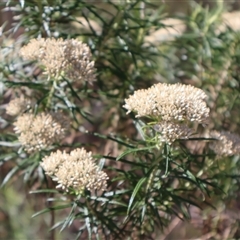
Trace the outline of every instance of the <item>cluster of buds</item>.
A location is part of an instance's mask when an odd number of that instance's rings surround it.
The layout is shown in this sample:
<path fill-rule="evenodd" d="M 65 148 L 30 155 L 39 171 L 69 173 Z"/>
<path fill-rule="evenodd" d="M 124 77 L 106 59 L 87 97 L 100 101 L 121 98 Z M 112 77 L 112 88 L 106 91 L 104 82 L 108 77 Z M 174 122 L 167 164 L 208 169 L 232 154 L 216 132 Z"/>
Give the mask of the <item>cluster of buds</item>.
<path fill-rule="evenodd" d="M 99 169 L 94 160 L 91 153 L 82 148 L 80 150 L 79 148 L 74 150 L 69 153 L 59 151 L 52 153 L 44 158 L 41 165 L 48 175 L 51 176 L 54 181 L 58 182 L 57 188 L 61 188 L 67 192 L 71 189 L 78 193 L 82 192 L 86 189 L 90 191 L 98 190 L 105 191 L 107 187 L 107 183 L 108 177 L 106 173 Z"/>
<path fill-rule="evenodd" d="M 134 91 L 136 92 L 127 99 L 125 99 L 125 104 L 123 107 L 127 109 L 127 113 L 135 112 L 137 118 L 142 117 L 149 117 L 153 119 L 157 119 L 157 123 L 154 128 L 161 128 L 160 135 L 161 141 L 167 142 L 170 144 L 177 139 L 188 138 L 193 131 L 188 126 L 190 122 L 196 122 L 202 124 L 206 124 L 209 117 L 209 109 L 206 103 L 207 95 L 202 90 L 189 85 L 177 84 L 172 84 L 158 83 L 147 89 Z"/>
<path fill-rule="evenodd" d="M 26 98 L 22 96 L 21 97 L 11 100 L 6 108 L 6 112 L 7 114 L 12 116 L 16 116 L 20 115 L 26 111 L 31 109 L 34 104 L 32 100 Z"/>
<path fill-rule="evenodd" d="M 62 140 L 65 136 L 67 132 L 69 126 L 69 122 L 66 118 L 62 113 L 42 113 L 35 116 L 31 113 L 26 113 L 19 116 L 14 123 L 14 130 L 19 136 L 19 140 L 27 152 L 32 153 L 49 147 L 53 144 Z"/>
<path fill-rule="evenodd" d="M 94 65 L 94 61 L 91 60 L 92 56 L 90 49 L 86 44 L 79 41 L 75 39 L 68 39 L 68 40 L 49 38 L 45 39 L 41 38 L 39 39 L 33 39 L 25 46 L 21 48 L 20 53 L 23 58 L 27 60 L 36 60 L 40 62 L 45 68 L 45 72 L 49 77 L 53 77 L 57 79 L 62 76 L 66 77 L 75 81 L 79 80 L 81 81 L 85 81 L 90 83 L 94 81 L 96 77 Z"/>
<path fill-rule="evenodd" d="M 186 125 L 184 124 L 180 124 L 172 122 L 167 122 L 163 121 L 155 125 L 154 128 L 156 131 L 160 133 L 160 134 L 159 138 L 160 142 L 167 142 L 171 144 L 173 142 L 177 139 L 187 139 L 193 134 L 193 130 Z"/>
<path fill-rule="evenodd" d="M 217 132 L 219 131 L 213 131 L 210 133 L 210 137 L 214 138 L 217 140 L 211 142 L 209 146 L 218 156 L 222 156 L 226 157 L 227 156 L 231 156 L 236 154 L 240 154 L 240 136 L 236 134 L 225 131 Z"/>

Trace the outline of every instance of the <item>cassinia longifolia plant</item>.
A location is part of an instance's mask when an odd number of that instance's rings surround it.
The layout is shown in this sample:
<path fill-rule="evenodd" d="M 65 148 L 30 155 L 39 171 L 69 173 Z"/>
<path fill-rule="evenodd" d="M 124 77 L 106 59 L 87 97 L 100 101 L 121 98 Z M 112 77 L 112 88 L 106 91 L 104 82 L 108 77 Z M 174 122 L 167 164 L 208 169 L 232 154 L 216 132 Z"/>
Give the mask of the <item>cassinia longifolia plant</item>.
<path fill-rule="evenodd" d="M 152 32 L 168 27 L 161 22 L 166 18 L 163 8 L 145 0 L 98 3 L 87 1 L 40 1 L 22 1 L 16 2 L 8 1 L 6 9 L 14 11 L 15 19 L 11 29 L 3 34 L 1 40 L 1 117 L 1 167 L 5 167 L 2 176 L 2 189 L 6 189 L 18 178 L 36 198 L 41 198 L 45 204 L 33 217 L 49 214 L 51 223 L 42 238 L 57 239 L 58 229 L 61 233 L 59 238 L 74 239 L 162 239 L 175 216 L 183 220 L 190 219 L 192 206 L 211 211 L 221 201 L 233 198 L 238 193 L 240 176 L 238 172 L 240 147 L 239 124 L 239 82 L 240 60 L 239 35 L 228 28 L 215 30 L 221 23 L 222 3 L 209 11 L 195 4 L 190 18 L 185 19 L 188 31 L 173 41 L 158 43 L 149 41 Z M 237 230 L 229 232 L 228 238 L 236 236 Z M 17 31 L 23 32 L 17 38 L 11 34 Z M 236 222 L 232 222 L 230 228 L 234 229 Z M 215 235 L 215 239 L 220 239 L 221 235 Z M 14 233 L 7 238 L 16 237 Z"/>

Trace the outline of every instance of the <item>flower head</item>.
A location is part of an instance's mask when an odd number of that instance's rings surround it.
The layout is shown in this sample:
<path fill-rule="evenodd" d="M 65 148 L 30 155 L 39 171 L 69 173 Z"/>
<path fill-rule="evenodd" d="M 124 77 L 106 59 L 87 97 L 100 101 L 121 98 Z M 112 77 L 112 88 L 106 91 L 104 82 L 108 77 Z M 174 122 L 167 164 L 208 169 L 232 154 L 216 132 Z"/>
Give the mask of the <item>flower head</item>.
<path fill-rule="evenodd" d="M 165 142 L 172 144 L 177 139 L 187 139 L 194 131 L 188 127 L 190 122 L 195 122 L 203 124 L 207 122 L 209 115 L 209 109 L 207 106 L 206 101 L 207 95 L 202 90 L 189 85 L 177 84 L 172 84 L 158 83 L 147 89 L 136 90 L 128 99 L 125 99 L 125 104 L 123 107 L 127 109 L 127 114 L 132 111 L 136 113 L 136 117 L 152 117 L 157 123 L 154 128 L 159 134 L 159 138 L 161 142 Z"/>
<path fill-rule="evenodd" d="M 44 158 L 41 165 L 46 172 L 46 174 L 50 175 L 54 181 L 58 182 L 57 188 L 61 188 L 64 190 L 69 191 L 69 188 L 71 188 L 78 192 L 82 192 L 85 188 L 90 191 L 95 190 L 106 190 L 108 177 L 107 174 L 99 169 L 92 157 L 92 152 L 87 152 L 84 148 L 79 149 L 79 148 L 70 152 L 70 154 L 63 152 L 58 151 Z"/>
<path fill-rule="evenodd" d="M 26 151 L 31 152 L 39 151 L 52 145 L 53 143 L 58 142 L 64 138 L 66 134 L 69 124 L 66 118 L 60 113 L 42 113 L 36 116 L 32 114 L 28 113 L 18 117 L 14 124 L 15 128 L 14 127 L 15 132 L 19 134 L 19 140 L 26 150 Z"/>
<path fill-rule="evenodd" d="M 89 47 L 85 44 L 80 41 L 73 39 L 64 40 L 62 39 L 44 39 L 32 39 L 29 44 L 21 48 L 20 54 L 22 55 L 24 59 L 33 60 L 38 60 L 41 64 L 45 66 L 47 75 L 58 78 L 59 76 L 63 75 L 73 80 L 80 80 L 90 82 L 94 81 L 96 76 L 95 74 L 94 61 L 91 61 L 92 55 Z"/>
<path fill-rule="evenodd" d="M 209 109 L 206 104 L 205 100 L 207 96 L 202 90 L 189 85 L 175 84 L 170 84 L 160 83 L 155 85 L 145 90 L 138 90 L 134 92 L 134 94 L 127 99 L 125 99 L 125 104 L 123 107 L 129 111 L 126 113 L 133 111 L 137 113 L 136 117 L 149 116 L 157 116 L 161 119 L 158 120 L 169 121 L 194 121 L 200 123 L 205 123 L 209 116 Z"/>
<path fill-rule="evenodd" d="M 20 54 L 24 59 L 31 60 L 39 60 L 43 59 L 45 55 L 45 51 L 47 46 L 47 42 L 42 38 L 38 39 L 34 39 L 30 40 L 30 41 L 27 45 L 22 47 L 20 50 Z"/>
<path fill-rule="evenodd" d="M 14 129 L 15 133 L 19 134 L 23 133 L 28 132 L 31 127 L 34 117 L 34 115 L 30 113 L 25 113 L 25 114 L 18 116 L 18 117 L 14 123 L 13 125 L 15 126 Z"/>
<path fill-rule="evenodd" d="M 6 112 L 7 114 L 12 116 L 16 116 L 21 114 L 28 109 L 33 105 L 33 102 L 29 99 L 27 99 L 22 96 L 20 98 L 16 98 L 10 101 L 7 107 L 6 108 Z"/>
<path fill-rule="evenodd" d="M 170 122 L 161 122 L 153 127 L 158 131 L 160 132 L 160 134 L 159 138 L 161 142 L 168 142 L 169 144 L 173 143 L 176 139 L 188 139 L 189 137 L 193 132 L 193 130 L 186 125 L 185 124 L 181 124 Z"/>
<path fill-rule="evenodd" d="M 218 156 L 229 156 L 240 153 L 240 137 L 239 135 L 224 131 L 219 132 L 215 131 L 210 132 L 210 136 L 217 139 L 217 141 L 213 141 L 209 146 Z"/>

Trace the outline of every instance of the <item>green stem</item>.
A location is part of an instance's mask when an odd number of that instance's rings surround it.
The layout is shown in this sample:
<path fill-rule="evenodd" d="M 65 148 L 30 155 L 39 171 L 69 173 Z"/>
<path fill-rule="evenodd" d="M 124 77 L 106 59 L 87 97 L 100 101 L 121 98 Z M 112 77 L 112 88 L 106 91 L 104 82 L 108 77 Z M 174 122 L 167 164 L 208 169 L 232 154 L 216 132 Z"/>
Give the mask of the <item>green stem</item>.
<path fill-rule="evenodd" d="M 155 166 L 154 166 L 153 170 L 150 175 L 149 179 L 147 183 L 146 192 L 146 194 L 151 187 L 154 179 L 154 177 L 158 169 L 158 163 L 163 160 L 162 159 L 160 156 L 154 163 Z M 163 147 L 163 146 L 160 147 L 162 148 L 157 151 L 161 151 Z M 166 172 L 165 173 L 166 175 Z"/>
<path fill-rule="evenodd" d="M 154 179 L 154 177 L 155 175 L 157 170 L 158 170 L 157 166 L 156 165 L 150 175 L 149 179 L 147 183 L 146 192 L 146 194 L 151 187 Z"/>
<path fill-rule="evenodd" d="M 47 102 L 46 107 L 46 108 L 50 108 L 52 99 L 54 94 L 55 86 L 56 82 L 55 81 L 55 79 L 50 90 Z"/>
<path fill-rule="evenodd" d="M 51 227 L 54 226 L 55 222 L 55 211 L 51 211 L 51 226 L 50 224 Z M 52 229 L 50 233 L 50 238 L 51 240 L 55 240 L 55 229 Z M 52 193 L 51 195 L 52 199 L 54 197 L 54 193 Z M 51 201 L 50 205 L 52 208 L 53 203 Z"/>

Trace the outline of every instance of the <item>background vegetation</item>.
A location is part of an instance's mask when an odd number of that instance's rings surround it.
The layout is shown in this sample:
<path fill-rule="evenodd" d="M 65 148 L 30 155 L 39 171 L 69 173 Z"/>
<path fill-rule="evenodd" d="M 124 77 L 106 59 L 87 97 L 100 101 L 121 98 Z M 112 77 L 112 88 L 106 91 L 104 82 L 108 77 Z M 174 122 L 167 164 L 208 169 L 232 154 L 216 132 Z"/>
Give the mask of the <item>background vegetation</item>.
<path fill-rule="evenodd" d="M 181 14 L 168 3 L 143 0 L 129 1 L 106 1 L 99 3 L 92 1 L 71 1 L 57 0 L 27 1 L 8 1 L 2 3 L 2 10 L 13 14 L 13 22 L 2 25 L 0 63 L 1 116 L 0 120 L 1 172 L 0 176 L 2 184 L 0 199 L 0 239 L 124 239 L 181 239 L 228 239 L 236 239 L 240 238 L 239 221 L 239 155 L 218 158 L 208 145 L 213 140 L 208 137 L 209 130 L 223 130 L 238 133 L 240 128 L 239 117 L 240 27 L 227 23 L 223 16 L 227 11 L 231 12 L 238 5 L 228 5 L 220 1 L 207 5 L 189 1 Z M 47 38 L 51 37 L 67 39 L 74 38 L 87 43 L 91 50 L 97 71 L 97 80 L 92 85 L 66 81 L 62 86 L 62 91 L 56 91 L 52 100 L 52 110 L 62 110 L 71 117 L 71 130 L 61 146 L 54 146 L 50 151 L 58 149 L 69 151 L 82 146 L 93 153 L 109 176 L 108 191 L 97 197 L 87 192 L 82 196 L 72 196 L 56 190 L 53 182 L 47 179 L 39 164 L 43 156 L 49 155 L 50 149 L 36 154 L 27 154 L 21 148 L 13 128 L 14 118 L 7 115 L 5 109 L 10 99 L 21 95 L 34 96 L 39 109 L 44 106 L 52 85 L 42 74 L 42 69 L 33 62 L 25 62 L 19 55 L 19 49 L 31 39 L 39 37 Z M 209 124 L 204 128 L 198 125 L 198 136 L 188 141 L 177 141 L 171 146 L 165 144 L 162 149 L 155 148 L 149 139 L 144 138 L 144 122 L 135 118 L 133 114 L 126 115 L 126 111 L 123 107 L 125 99 L 135 90 L 147 88 L 158 82 L 190 84 L 202 89 L 208 96 L 208 105 L 211 110 Z"/>

